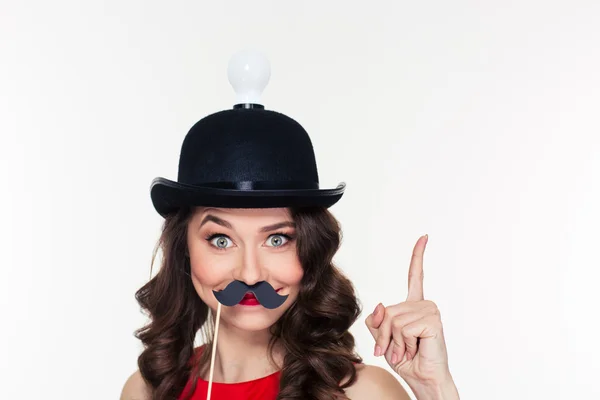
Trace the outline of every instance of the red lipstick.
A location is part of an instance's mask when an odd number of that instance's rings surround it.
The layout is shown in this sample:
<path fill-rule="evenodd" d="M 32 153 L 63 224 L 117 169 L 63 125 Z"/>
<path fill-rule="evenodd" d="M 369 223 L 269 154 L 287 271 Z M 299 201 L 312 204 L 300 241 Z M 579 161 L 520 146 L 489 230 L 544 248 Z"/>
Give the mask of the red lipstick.
<path fill-rule="evenodd" d="M 239 303 L 240 305 L 249 306 L 255 306 L 260 305 L 260 303 L 252 292 L 247 292 L 243 298 Z M 281 288 L 276 290 L 276 292 L 280 292 Z"/>

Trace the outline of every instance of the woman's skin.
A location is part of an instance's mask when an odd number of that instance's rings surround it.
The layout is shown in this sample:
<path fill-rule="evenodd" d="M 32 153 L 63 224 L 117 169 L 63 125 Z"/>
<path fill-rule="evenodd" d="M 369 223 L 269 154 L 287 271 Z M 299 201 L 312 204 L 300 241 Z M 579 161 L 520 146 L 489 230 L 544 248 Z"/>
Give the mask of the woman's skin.
<path fill-rule="evenodd" d="M 261 281 L 268 281 L 274 289 L 280 289 L 279 295 L 289 295 L 283 305 L 274 309 L 257 306 L 238 305 L 231 307 L 222 307 L 213 378 L 215 382 L 236 382 L 252 380 L 274 372 L 279 368 L 268 363 L 267 346 L 270 338 L 269 329 L 296 300 L 303 275 L 303 269 L 297 256 L 294 223 L 287 209 L 227 209 L 205 208 L 196 211 L 188 227 L 188 246 L 190 258 L 192 281 L 199 296 L 215 313 L 218 303 L 212 291 L 224 289 L 232 280 L 239 280 L 251 285 Z M 277 348 L 273 357 L 281 365 L 284 358 Z"/>
<path fill-rule="evenodd" d="M 293 303 L 297 297 L 303 270 L 297 255 L 293 220 L 287 208 L 247 209 L 197 208 L 189 224 L 187 237 L 193 284 L 202 300 L 216 313 L 217 301 L 211 291 L 223 288 L 233 280 L 240 280 L 250 285 L 263 280 L 268 282 L 283 295 L 289 295 L 283 305 L 272 310 L 259 306 L 246 306 L 222 307 L 215 361 L 213 382 L 238 382 L 256 379 L 275 372 L 279 367 L 270 364 L 266 351 L 270 335 L 268 330 Z M 365 322 L 375 340 L 376 355 L 384 355 L 393 370 L 407 381 L 418 400 L 441 399 L 458 399 L 458 394 L 449 373 L 440 317 L 434 303 L 422 299 L 422 259 L 427 238 L 422 236 L 416 244 L 409 272 L 409 297 L 406 302 L 387 307 L 379 304 Z M 351 399 L 409 400 L 409 396 L 396 378 L 384 368 L 360 364 L 357 368 L 357 380 L 345 393 Z M 149 399 L 149 392 L 138 370 L 128 379 L 122 393 L 121 400 L 138 400 Z M 275 347 L 274 359 L 281 366 L 283 358 L 280 349 Z M 418 335 L 424 335 L 417 350 L 415 346 Z"/>

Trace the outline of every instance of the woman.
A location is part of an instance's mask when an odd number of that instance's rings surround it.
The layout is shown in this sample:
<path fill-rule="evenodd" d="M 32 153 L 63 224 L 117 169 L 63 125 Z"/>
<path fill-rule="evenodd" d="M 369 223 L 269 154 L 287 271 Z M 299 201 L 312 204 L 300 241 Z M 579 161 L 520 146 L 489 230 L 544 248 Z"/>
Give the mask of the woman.
<path fill-rule="evenodd" d="M 206 399 L 209 393 L 212 400 L 259 399 L 410 399 L 397 379 L 383 368 L 365 365 L 354 349 L 354 339 L 348 330 L 362 312 L 350 281 L 331 263 L 340 243 L 340 226 L 328 209 L 344 195 L 344 183 L 333 189 L 320 189 L 314 153 L 308 133 L 295 121 L 282 114 L 269 111 L 252 100 L 200 120 L 189 132 L 182 145 L 177 183 L 160 177 L 152 183 L 151 195 L 154 206 L 165 219 L 159 245 L 163 258 L 160 272 L 137 292 L 136 298 L 152 320 L 136 334 L 146 347 L 138 359 L 139 369 L 126 381 L 121 400 Z M 422 263 L 427 236 L 418 239 L 409 269 L 409 294 L 406 302 L 386 307 L 379 304 L 365 322 L 375 341 L 375 356 L 384 356 L 391 368 L 408 383 L 418 399 L 459 399 L 449 369 L 438 307 L 423 298 Z M 195 348 L 194 339 L 197 332 L 202 331 L 206 345 Z"/>

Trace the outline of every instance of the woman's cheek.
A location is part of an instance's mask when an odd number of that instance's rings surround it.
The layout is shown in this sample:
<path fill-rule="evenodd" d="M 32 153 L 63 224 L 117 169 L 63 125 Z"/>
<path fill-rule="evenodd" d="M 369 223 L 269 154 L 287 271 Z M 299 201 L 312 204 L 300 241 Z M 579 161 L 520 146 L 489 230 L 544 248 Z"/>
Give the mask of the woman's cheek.
<path fill-rule="evenodd" d="M 301 282 L 303 275 L 303 269 L 298 259 L 298 257 L 294 254 L 290 254 L 279 259 L 277 265 L 273 265 L 272 274 L 274 279 L 289 286 L 297 285 Z"/>
<path fill-rule="evenodd" d="M 212 259 L 209 257 L 204 256 L 202 260 L 197 262 L 191 261 L 191 273 L 200 284 L 213 287 L 222 282 L 227 273 L 230 269 L 229 265 L 230 263 L 223 259 Z"/>

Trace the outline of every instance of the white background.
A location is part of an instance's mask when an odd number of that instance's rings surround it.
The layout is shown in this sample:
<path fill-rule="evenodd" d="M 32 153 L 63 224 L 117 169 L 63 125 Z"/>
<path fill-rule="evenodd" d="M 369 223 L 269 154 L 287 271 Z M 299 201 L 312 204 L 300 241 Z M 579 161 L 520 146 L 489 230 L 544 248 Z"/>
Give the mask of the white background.
<path fill-rule="evenodd" d="M 133 294 L 149 277 L 151 255 L 162 220 L 150 205 L 149 182 L 158 175 L 175 180 L 181 142 L 191 125 L 207 114 L 232 107 L 234 96 L 225 73 L 230 55 L 244 47 L 263 49 L 272 63 L 272 77 L 263 97 L 267 108 L 286 113 L 301 122 L 313 138 L 323 188 L 347 182 L 347 193 L 332 210 L 344 225 L 344 243 L 335 260 L 355 283 L 365 311 L 353 329 L 364 361 L 387 367 L 384 360 L 373 357 L 373 341 L 362 321 L 379 301 L 387 305 L 405 300 L 410 252 L 420 234 L 431 235 L 425 258 L 425 295 L 441 308 L 453 376 L 463 399 L 525 399 L 600 398 L 599 294 L 600 158 L 600 1 L 390 1 L 384 2 L 314 1 L 74 1 L 0 2 L 0 209 L 3 215 L 0 230 L 0 399 L 116 399 L 127 377 L 134 371 L 141 346 L 132 333 L 145 322 Z"/>

